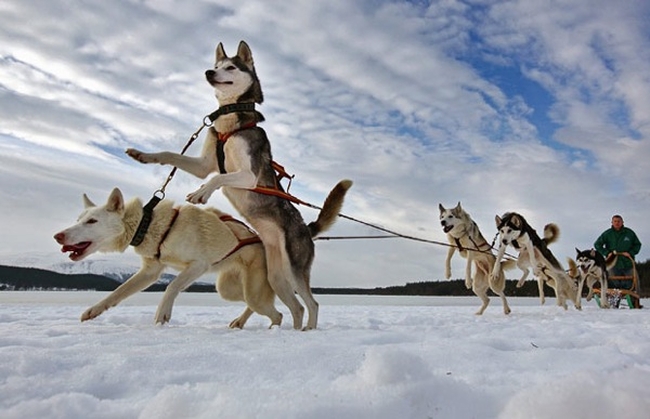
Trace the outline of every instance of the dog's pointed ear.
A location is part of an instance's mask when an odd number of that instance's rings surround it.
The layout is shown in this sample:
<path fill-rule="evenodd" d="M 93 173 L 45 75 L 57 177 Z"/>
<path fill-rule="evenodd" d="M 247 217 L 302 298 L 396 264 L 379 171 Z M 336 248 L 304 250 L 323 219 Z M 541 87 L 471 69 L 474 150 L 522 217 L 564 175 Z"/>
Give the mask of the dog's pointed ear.
<path fill-rule="evenodd" d="M 498 229 L 501 224 L 502 220 L 500 216 L 496 215 L 495 218 L 495 222 Z"/>
<path fill-rule="evenodd" d="M 579 255 L 580 251 L 577 247 L 575 248 L 574 248 L 576 252 L 577 255 L 578 253 Z"/>
<path fill-rule="evenodd" d="M 596 253 L 595 249 L 591 249 L 590 251 L 590 255 L 593 259 L 594 258 Z"/>
<path fill-rule="evenodd" d="M 522 227 L 522 221 L 520 217 L 511 217 L 511 219 L 510 220 L 515 227 L 520 228 Z"/>
<path fill-rule="evenodd" d="M 84 206 L 86 208 L 94 207 L 96 206 L 88 197 L 84 192 L 83 196 L 83 200 Z"/>
<path fill-rule="evenodd" d="M 439 203 L 439 210 L 441 214 L 445 211 L 445 208 L 441 205 L 443 204 Z"/>
<path fill-rule="evenodd" d="M 455 210 L 460 211 L 462 208 L 460 200 L 455 208 Z"/>
<path fill-rule="evenodd" d="M 124 209 L 124 203 L 123 196 L 121 192 L 118 188 L 114 188 L 108 198 L 106 206 L 106 210 L 113 212 L 122 212 Z"/>
<path fill-rule="evenodd" d="M 254 66 L 254 64 L 251 50 L 246 42 L 242 40 L 239 44 L 238 48 L 237 55 L 248 67 L 252 69 Z"/>
<path fill-rule="evenodd" d="M 215 58 L 215 62 L 219 62 L 227 58 L 228 58 L 224 50 L 223 44 L 220 42 L 217 47 L 216 49 Z"/>

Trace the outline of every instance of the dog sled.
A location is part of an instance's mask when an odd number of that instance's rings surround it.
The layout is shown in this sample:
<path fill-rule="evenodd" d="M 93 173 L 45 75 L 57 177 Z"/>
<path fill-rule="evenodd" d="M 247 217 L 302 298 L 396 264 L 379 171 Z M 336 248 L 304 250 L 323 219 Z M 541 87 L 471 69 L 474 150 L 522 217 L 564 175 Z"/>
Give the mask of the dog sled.
<path fill-rule="evenodd" d="M 623 301 L 629 309 L 639 309 L 643 307 L 640 303 L 640 288 L 638 274 L 635 261 L 631 256 L 624 256 L 631 260 L 633 268 L 631 276 L 609 276 L 606 296 L 609 302 L 610 308 L 619 308 Z M 594 288 L 594 297 L 601 308 L 600 291 L 602 290 Z M 617 288 L 609 284 L 618 285 Z M 623 257 L 621 254 L 617 257 Z"/>

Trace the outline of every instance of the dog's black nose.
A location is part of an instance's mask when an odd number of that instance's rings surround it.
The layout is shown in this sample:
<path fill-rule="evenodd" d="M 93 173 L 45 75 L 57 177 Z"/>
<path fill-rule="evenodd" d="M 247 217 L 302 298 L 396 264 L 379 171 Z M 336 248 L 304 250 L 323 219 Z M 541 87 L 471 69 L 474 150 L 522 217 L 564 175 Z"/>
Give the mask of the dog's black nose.
<path fill-rule="evenodd" d="M 208 80 L 211 80 L 214 76 L 215 75 L 215 71 L 211 69 L 210 69 L 205 72 L 205 75 Z"/>

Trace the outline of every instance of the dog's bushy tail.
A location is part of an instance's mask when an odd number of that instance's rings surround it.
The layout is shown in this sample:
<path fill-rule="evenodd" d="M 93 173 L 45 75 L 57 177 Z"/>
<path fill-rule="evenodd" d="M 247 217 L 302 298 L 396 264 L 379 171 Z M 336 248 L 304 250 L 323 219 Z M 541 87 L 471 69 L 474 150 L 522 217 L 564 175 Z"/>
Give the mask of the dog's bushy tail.
<path fill-rule="evenodd" d="M 576 262 L 572 259 L 573 258 L 567 257 L 567 262 L 569 267 L 568 274 L 572 279 L 576 279 L 579 277 L 578 268 Z"/>
<path fill-rule="evenodd" d="M 316 220 L 308 224 L 312 238 L 314 237 L 330 228 L 335 222 L 342 207 L 346 193 L 353 183 L 351 180 L 342 180 L 330 191 Z"/>
<path fill-rule="evenodd" d="M 555 224 L 554 223 L 550 223 L 544 226 L 544 240 L 546 245 L 553 243 L 558 239 L 560 235 L 560 231 L 559 227 Z"/>
<path fill-rule="evenodd" d="M 611 252 L 605 259 L 605 265 L 607 269 L 611 269 L 616 265 L 618 256 L 616 253 L 617 252 Z"/>

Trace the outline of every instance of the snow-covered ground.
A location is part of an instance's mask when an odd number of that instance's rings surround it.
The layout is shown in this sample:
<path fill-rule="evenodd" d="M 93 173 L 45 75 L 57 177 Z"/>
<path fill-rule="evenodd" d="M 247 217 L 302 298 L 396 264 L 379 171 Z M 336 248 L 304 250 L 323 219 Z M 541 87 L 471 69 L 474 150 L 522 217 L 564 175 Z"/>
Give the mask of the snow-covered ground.
<path fill-rule="evenodd" d="M 505 317 L 496 298 L 482 317 L 475 316 L 478 298 L 413 298 L 316 296 L 321 304 L 319 330 L 304 332 L 291 331 L 288 309 L 277 303 L 286 318 L 282 327 L 268 330 L 268 320 L 254 314 L 245 330 L 229 330 L 226 325 L 242 311 L 242 304 L 226 304 L 214 294 L 182 294 L 175 307 L 172 322 L 166 326 L 153 326 L 153 316 L 161 294 L 141 293 L 92 321 L 79 323 L 81 312 L 104 296 L 97 292 L 0 292 L 0 418 L 323 418 L 461 418 L 627 418 L 650 418 L 650 310 L 598 310 L 592 301 L 581 311 L 560 309 L 551 298 L 543 308 L 536 299 L 509 299 L 514 313 Z"/>

